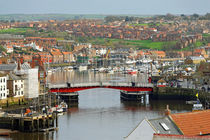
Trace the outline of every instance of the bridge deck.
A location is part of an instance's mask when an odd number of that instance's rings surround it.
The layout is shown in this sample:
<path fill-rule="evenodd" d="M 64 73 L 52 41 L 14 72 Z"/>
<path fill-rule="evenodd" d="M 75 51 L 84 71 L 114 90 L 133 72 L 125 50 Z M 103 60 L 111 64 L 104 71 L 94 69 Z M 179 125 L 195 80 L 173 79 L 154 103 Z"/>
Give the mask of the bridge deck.
<path fill-rule="evenodd" d="M 153 89 L 153 84 L 149 83 L 134 83 L 128 82 L 130 83 L 109 82 L 95 82 L 93 83 L 71 83 L 61 84 L 49 85 L 50 91 L 51 92 L 74 92 L 78 91 L 83 90 L 94 88 L 109 88 L 121 90 L 128 91 L 152 91 Z"/>

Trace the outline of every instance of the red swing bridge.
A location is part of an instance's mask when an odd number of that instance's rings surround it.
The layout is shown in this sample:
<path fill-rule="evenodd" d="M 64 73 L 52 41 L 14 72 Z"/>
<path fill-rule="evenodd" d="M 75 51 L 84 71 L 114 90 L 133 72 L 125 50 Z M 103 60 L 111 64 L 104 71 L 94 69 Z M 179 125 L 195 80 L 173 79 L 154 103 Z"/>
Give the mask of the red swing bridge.
<path fill-rule="evenodd" d="M 153 92 L 153 84 L 149 83 L 128 82 L 88 82 L 86 83 L 74 83 L 56 84 L 50 84 L 49 87 L 49 92 L 54 93 L 56 93 L 64 99 L 66 99 L 67 96 L 69 100 L 70 98 L 70 96 L 78 96 L 77 92 L 83 90 L 98 88 L 109 88 L 113 89 L 120 90 L 121 95 L 121 99 L 130 100 L 141 100 L 143 95 L 147 95 Z"/>
<path fill-rule="evenodd" d="M 153 84 L 149 83 L 144 83 L 128 82 L 129 83 L 123 82 L 124 83 L 118 82 L 91 82 L 93 83 L 87 82 L 89 83 L 71 83 L 59 84 L 55 84 L 49 85 L 49 92 L 66 93 L 76 92 L 78 91 L 90 89 L 97 88 L 107 88 L 116 89 L 129 92 L 138 92 L 145 91 L 152 92 L 153 90 Z"/>

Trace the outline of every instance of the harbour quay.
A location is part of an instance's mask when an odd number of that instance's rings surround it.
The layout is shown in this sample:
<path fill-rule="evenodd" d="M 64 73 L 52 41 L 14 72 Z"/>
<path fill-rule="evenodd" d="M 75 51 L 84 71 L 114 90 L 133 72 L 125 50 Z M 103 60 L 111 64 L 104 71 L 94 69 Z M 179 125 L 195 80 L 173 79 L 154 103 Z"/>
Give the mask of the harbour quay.
<path fill-rule="evenodd" d="M 50 114 L 33 114 L 30 116 L 25 116 L 22 114 L 8 114 L 4 112 L 0 114 L 0 128 L 5 129 L 17 130 L 21 132 L 47 132 L 52 130 L 56 130 L 58 126 L 58 117 L 56 113 Z"/>

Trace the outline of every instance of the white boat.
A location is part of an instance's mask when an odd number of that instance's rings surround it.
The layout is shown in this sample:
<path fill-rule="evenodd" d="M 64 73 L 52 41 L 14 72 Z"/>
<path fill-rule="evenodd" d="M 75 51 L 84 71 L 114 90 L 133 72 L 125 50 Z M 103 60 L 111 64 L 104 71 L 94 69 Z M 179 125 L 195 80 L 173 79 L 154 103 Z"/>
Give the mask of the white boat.
<path fill-rule="evenodd" d="M 203 105 L 201 104 L 193 104 L 193 108 L 192 111 L 199 111 L 204 110 Z"/>
<path fill-rule="evenodd" d="M 53 70 L 50 69 L 46 72 L 49 74 L 53 73 Z"/>
<path fill-rule="evenodd" d="M 63 108 L 56 108 L 56 112 L 58 113 L 62 113 L 63 112 Z"/>
<path fill-rule="evenodd" d="M 114 74 L 114 70 L 109 70 L 109 74 Z"/>
<path fill-rule="evenodd" d="M 62 108 L 64 113 L 65 112 L 66 112 L 68 108 L 68 106 L 65 102 L 61 102 L 59 106 L 59 108 Z"/>
<path fill-rule="evenodd" d="M 136 63 L 137 62 L 133 60 L 129 60 L 125 62 L 127 63 L 125 64 L 129 64 L 127 65 L 132 64 Z"/>
<path fill-rule="evenodd" d="M 79 67 L 79 71 L 86 71 L 87 69 L 87 65 L 80 65 Z"/>
<path fill-rule="evenodd" d="M 199 111 L 204 110 L 203 106 L 198 98 L 197 99 L 197 103 L 193 104 L 192 112 L 193 111 Z"/>

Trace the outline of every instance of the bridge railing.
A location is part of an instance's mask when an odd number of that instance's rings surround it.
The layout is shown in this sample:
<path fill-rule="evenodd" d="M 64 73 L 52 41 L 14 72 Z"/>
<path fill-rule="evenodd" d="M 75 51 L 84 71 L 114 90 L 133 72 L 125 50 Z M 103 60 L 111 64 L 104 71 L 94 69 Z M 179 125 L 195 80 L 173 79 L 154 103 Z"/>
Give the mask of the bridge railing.
<path fill-rule="evenodd" d="M 89 82 L 87 83 L 70 83 L 70 87 L 84 87 L 97 86 L 101 86 L 101 82 Z"/>
<path fill-rule="evenodd" d="M 50 84 L 49 86 L 50 90 L 52 88 L 60 88 L 75 87 L 95 87 L 93 86 L 102 87 L 113 86 L 118 87 L 116 86 L 123 87 L 153 87 L 153 84 L 149 83 L 145 83 L 129 82 L 90 82 L 86 83 L 72 83 L 56 84 L 57 85 Z"/>

